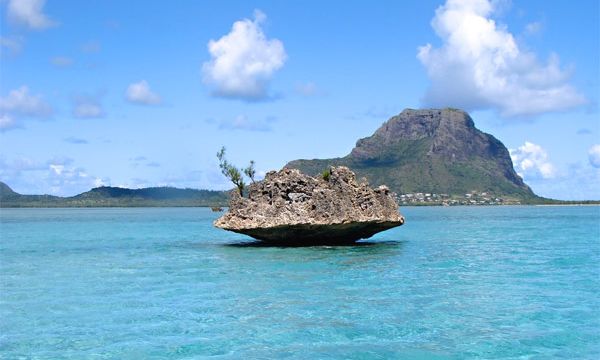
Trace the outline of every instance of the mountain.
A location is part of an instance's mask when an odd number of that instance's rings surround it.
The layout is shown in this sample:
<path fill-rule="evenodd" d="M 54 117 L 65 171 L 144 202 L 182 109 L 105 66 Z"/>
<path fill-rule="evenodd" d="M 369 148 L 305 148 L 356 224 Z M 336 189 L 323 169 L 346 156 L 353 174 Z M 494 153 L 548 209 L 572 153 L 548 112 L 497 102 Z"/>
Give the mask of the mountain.
<path fill-rule="evenodd" d="M 217 191 L 175 188 L 171 187 L 154 187 L 139 189 L 131 189 L 115 187 L 99 187 L 72 197 L 62 197 L 47 195 L 23 195 L 15 192 L 6 184 L 0 181 L 0 207 L 131 207 L 172 206 L 176 207 L 185 206 L 226 206 L 228 201 L 228 194 L 224 191 Z"/>
<path fill-rule="evenodd" d="M 6 184 L 2 182 L 0 182 L 0 198 L 4 198 L 18 196 L 19 194 L 15 192 Z"/>
<path fill-rule="evenodd" d="M 455 109 L 429 109 L 419 110 L 407 109 L 383 124 L 372 136 L 358 140 L 354 149 L 346 157 L 329 159 L 297 160 L 289 162 L 286 167 L 295 168 L 312 175 L 320 174 L 331 165 L 341 165 L 348 166 L 360 177 L 366 177 L 369 182 L 375 186 L 385 184 L 393 191 L 399 194 L 416 193 L 431 193 L 455 195 L 462 195 L 475 191 L 511 197 L 524 200 L 539 199 L 515 172 L 508 150 L 498 139 L 477 129 L 472 119 L 466 112 Z"/>

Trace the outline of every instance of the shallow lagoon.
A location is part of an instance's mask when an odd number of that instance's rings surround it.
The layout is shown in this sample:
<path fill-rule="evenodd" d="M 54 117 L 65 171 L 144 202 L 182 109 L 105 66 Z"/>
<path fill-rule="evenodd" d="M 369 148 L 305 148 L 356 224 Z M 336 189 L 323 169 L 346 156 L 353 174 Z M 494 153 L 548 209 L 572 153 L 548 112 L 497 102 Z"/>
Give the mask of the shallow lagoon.
<path fill-rule="evenodd" d="M 219 215 L 202 208 L 86 209 L 0 209 L 0 358 L 179 359 L 215 358 L 360 359 L 406 358 L 436 359 L 491 358 L 539 359 L 558 358 L 594 359 L 600 355 L 600 207 L 584 207 L 406 207 L 401 210 L 407 219 L 406 225 L 377 235 L 361 246 L 292 248 L 238 246 L 250 238 L 212 228 L 212 221 Z"/>

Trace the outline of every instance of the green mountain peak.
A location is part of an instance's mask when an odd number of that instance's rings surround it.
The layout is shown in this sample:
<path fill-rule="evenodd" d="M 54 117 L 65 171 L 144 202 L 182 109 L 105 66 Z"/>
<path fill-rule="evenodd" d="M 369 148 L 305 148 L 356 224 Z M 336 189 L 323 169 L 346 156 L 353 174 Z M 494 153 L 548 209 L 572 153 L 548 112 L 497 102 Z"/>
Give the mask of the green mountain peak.
<path fill-rule="evenodd" d="M 286 167 L 295 168 L 312 175 L 319 174 L 330 165 L 345 165 L 355 171 L 359 177 L 364 177 L 375 186 L 383 184 L 388 185 L 390 189 L 400 194 L 411 193 L 441 193 L 453 195 L 465 194 L 474 191 L 527 199 L 537 197 L 515 172 L 508 150 L 498 139 L 477 129 L 468 113 L 461 110 L 460 109 L 407 109 L 385 122 L 372 136 L 358 140 L 354 149 L 346 157 L 329 159 L 297 160 L 288 163 Z"/>

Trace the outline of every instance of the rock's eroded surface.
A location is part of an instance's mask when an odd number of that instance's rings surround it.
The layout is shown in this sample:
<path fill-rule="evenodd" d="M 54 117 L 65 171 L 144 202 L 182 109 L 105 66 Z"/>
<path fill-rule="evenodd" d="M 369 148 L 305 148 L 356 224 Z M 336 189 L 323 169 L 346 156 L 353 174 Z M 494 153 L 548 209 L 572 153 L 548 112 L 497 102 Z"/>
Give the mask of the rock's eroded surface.
<path fill-rule="evenodd" d="M 262 241 L 284 244 L 328 244 L 349 243 L 369 237 L 380 231 L 402 225 L 405 219 L 399 214 L 394 194 L 384 185 L 372 190 L 366 182 L 358 183 L 355 178 L 355 174 L 346 167 L 330 167 L 329 179 L 315 178 L 301 173 L 297 170 L 285 168 L 278 172 L 273 171 L 266 174 L 265 180 L 249 185 L 248 198 L 242 197 L 236 192 L 232 192 L 229 211 L 213 223 L 217 227 L 251 236 Z"/>

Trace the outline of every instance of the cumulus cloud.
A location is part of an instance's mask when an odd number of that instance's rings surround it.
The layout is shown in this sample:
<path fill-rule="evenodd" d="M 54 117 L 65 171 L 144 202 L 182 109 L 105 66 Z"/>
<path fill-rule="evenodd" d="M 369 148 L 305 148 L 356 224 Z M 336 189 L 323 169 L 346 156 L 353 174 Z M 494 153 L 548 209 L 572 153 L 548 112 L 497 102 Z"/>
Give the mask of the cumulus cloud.
<path fill-rule="evenodd" d="M 19 116 L 43 118 L 51 116 L 53 112 L 53 108 L 44 101 L 41 95 L 30 95 L 28 86 L 21 86 L 20 88 L 12 90 L 9 93 L 6 97 L 0 97 L 0 112 L 7 113 Z"/>
<path fill-rule="evenodd" d="M 42 30 L 56 25 L 57 23 L 44 14 L 43 11 L 45 0 L 9 0 L 7 7 L 7 14 L 9 19 L 15 23 L 29 28 L 35 30 Z"/>
<path fill-rule="evenodd" d="M 222 120 L 218 122 L 219 129 L 224 130 L 232 130 L 255 131 L 264 132 L 271 131 L 273 123 L 275 123 L 277 119 L 274 117 L 269 117 L 262 119 L 251 119 L 244 115 L 239 115 L 234 118 L 230 120 Z"/>
<path fill-rule="evenodd" d="M 14 129 L 18 127 L 18 125 L 14 118 L 7 114 L 3 114 L 1 115 L 0 116 L 0 132 L 3 132 Z"/>
<path fill-rule="evenodd" d="M 99 99 L 97 97 L 85 96 L 78 96 L 73 99 L 73 104 L 72 115 L 77 118 L 85 119 L 90 118 L 101 118 L 105 116 L 105 113 L 103 109 Z"/>
<path fill-rule="evenodd" d="M 7 96 L 0 97 L 0 131 L 2 132 L 22 127 L 22 122 L 27 118 L 32 118 L 43 119 L 51 117 L 53 113 L 53 108 L 43 100 L 41 95 L 31 95 L 27 86 L 20 86 L 22 87 L 10 91 Z"/>
<path fill-rule="evenodd" d="M 600 144 L 595 144 L 589 149 L 588 154 L 589 161 L 592 166 L 596 168 L 600 168 Z"/>
<path fill-rule="evenodd" d="M 126 98 L 129 102 L 137 104 L 148 105 L 155 105 L 161 103 L 161 99 L 159 95 L 153 92 L 150 88 L 149 84 L 144 80 L 129 85 L 126 91 Z"/>
<path fill-rule="evenodd" d="M 556 175 L 556 168 L 548 159 L 548 155 L 545 149 L 536 144 L 526 141 L 524 144 L 516 149 L 510 149 L 510 155 L 515 169 L 520 176 L 526 180 L 539 178 L 546 179 L 554 178 Z"/>
<path fill-rule="evenodd" d="M 57 195 L 72 195 L 90 190 L 92 188 L 102 186 L 107 184 L 109 180 L 94 176 L 90 174 L 83 168 L 57 164 L 50 164 L 49 167 L 50 171 L 47 172 L 46 177 L 46 182 L 49 187 L 49 193 Z"/>
<path fill-rule="evenodd" d="M 566 200 L 600 200 L 600 187 L 597 185 L 600 184 L 600 168 L 596 168 L 585 163 L 581 162 L 569 163 L 566 168 L 555 177 L 550 180 L 541 178 L 527 180 L 528 185 L 533 189 L 535 193 L 545 197 Z"/>
<path fill-rule="evenodd" d="M 57 67 L 68 67 L 72 65 L 73 64 L 73 60 L 71 58 L 63 56 L 56 56 L 50 59 L 51 64 Z"/>
<path fill-rule="evenodd" d="M 561 68 L 557 55 L 552 55 L 546 63 L 540 63 L 535 54 L 519 47 L 513 36 L 506 27 L 496 23 L 491 17 L 495 10 L 492 2 L 488 0 L 449 0 L 437 9 L 431 24 L 436 33 L 443 41 L 441 48 L 435 48 L 430 44 L 419 47 L 417 57 L 426 68 L 431 84 L 423 99 L 427 106 L 445 107 L 449 106 L 470 109 L 495 109 L 505 116 L 529 115 L 564 110 L 584 104 L 587 100 L 574 87 L 569 84 L 570 70 Z"/>
<path fill-rule="evenodd" d="M 234 22 L 230 32 L 217 40 L 209 40 L 208 49 L 212 59 L 204 63 L 202 67 L 204 78 L 204 82 L 213 88 L 213 94 L 217 96 L 254 101 L 268 98 L 268 85 L 275 72 L 283 66 L 287 57 L 283 44 L 279 39 L 267 39 L 260 25 L 266 20 L 266 15 L 256 9 L 253 20 L 246 19 Z"/>
<path fill-rule="evenodd" d="M 26 157 L 17 157 L 10 160 L 0 156 L 0 178 L 12 187 L 16 192 L 37 194 L 48 193 L 58 195 L 73 195 L 90 189 L 109 182 L 109 179 L 91 175 L 84 168 L 74 165 L 74 160 L 67 157 L 55 157 L 45 161 L 39 161 Z"/>

